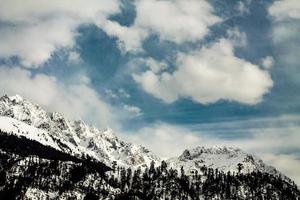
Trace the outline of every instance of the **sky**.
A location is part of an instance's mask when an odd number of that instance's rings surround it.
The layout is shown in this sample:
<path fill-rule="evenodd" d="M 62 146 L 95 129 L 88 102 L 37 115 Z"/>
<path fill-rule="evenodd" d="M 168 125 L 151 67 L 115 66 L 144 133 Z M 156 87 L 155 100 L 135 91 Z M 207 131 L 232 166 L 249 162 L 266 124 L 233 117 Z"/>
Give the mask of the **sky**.
<path fill-rule="evenodd" d="M 0 95 L 13 95 L 18 94 L 40 105 L 49 111 L 61 112 L 71 119 L 82 119 L 100 128 L 111 127 L 121 138 L 144 145 L 163 157 L 176 156 L 187 147 L 222 145 L 237 147 L 261 157 L 267 163 L 273 165 L 300 184 L 300 126 L 300 65 L 298 61 L 300 54 L 300 2 L 296 0 L 239 0 L 233 1 L 219 0 L 64 0 L 0 0 Z"/>

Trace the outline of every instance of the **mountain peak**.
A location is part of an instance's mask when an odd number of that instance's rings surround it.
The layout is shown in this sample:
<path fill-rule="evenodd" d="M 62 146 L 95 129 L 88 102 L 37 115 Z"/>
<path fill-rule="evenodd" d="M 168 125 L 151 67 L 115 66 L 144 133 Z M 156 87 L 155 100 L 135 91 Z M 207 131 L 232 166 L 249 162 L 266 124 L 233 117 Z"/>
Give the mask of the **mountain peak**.
<path fill-rule="evenodd" d="M 17 94 L 14 96 L 10 96 L 9 99 L 13 101 L 18 102 L 18 103 L 24 101 L 24 98 Z"/>
<path fill-rule="evenodd" d="M 190 149 L 187 149 L 183 151 L 183 152 L 179 157 L 179 159 L 183 160 L 186 159 L 191 160 L 200 156 L 203 154 L 217 154 L 232 155 L 237 154 L 242 152 L 240 149 L 232 147 L 220 146 L 216 145 L 212 147 L 208 147 L 200 146 Z"/>
<path fill-rule="evenodd" d="M 112 139 L 116 139 L 117 138 L 115 134 L 114 135 L 114 131 L 110 128 L 105 128 L 103 132 L 103 133 L 107 138 Z"/>
<path fill-rule="evenodd" d="M 19 104 L 25 102 L 23 101 L 28 101 L 20 95 L 18 94 L 11 96 L 9 96 L 6 94 L 1 97 L 0 98 L 0 102 L 8 102 L 15 103 Z"/>
<path fill-rule="evenodd" d="M 237 173 L 239 170 L 238 165 L 242 164 L 243 168 L 240 172 L 243 173 L 247 173 L 259 171 L 269 173 L 275 175 L 282 175 L 274 168 L 265 164 L 262 160 L 255 156 L 247 153 L 237 148 L 232 147 L 220 146 L 207 147 L 201 146 L 193 148 L 184 150 L 180 156 L 168 159 L 167 162 L 169 167 L 174 169 L 179 169 L 182 167 L 188 172 L 195 169 L 200 169 L 204 166 L 228 172 L 228 171 Z M 287 177 L 284 178 L 289 181 Z"/>

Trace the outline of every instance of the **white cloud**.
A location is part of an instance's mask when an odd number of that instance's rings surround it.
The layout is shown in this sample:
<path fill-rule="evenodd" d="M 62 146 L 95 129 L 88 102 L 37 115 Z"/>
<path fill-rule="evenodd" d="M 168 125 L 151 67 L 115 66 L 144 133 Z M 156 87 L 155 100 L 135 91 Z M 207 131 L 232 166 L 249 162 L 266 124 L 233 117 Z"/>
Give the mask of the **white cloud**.
<path fill-rule="evenodd" d="M 271 165 L 276 167 L 279 171 L 283 173 L 292 179 L 298 185 L 300 185 L 300 167 L 299 169 L 300 163 L 300 159 L 297 157 L 293 155 L 282 154 L 278 155 L 270 154 L 264 154 L 266 155 L 262 155 L 262 159 L 267 163 Z"/>
<path fill-rule="evenodd" d="M 300 29 L 300 26 L 298 22 L 293 20 L 289 20 L 287 24 L 285 21 L 281 22 L 277 22 L 273 24 L 273 28 L 272 37 L 273 40 L 276 45 L 281 45 L 292 46 L 298 41 L 294 38 L 298 38 L 298 34 L 297 34 Z"/>
<path fill-rule="evenodd" d="M 110 105 L 106 104 L 96 92 L 88 84 L 84 77 L 81 79 L 76 78 L 76 83 L 65 84 L 59 81 L 54 77 L 41 74 L 32 74 L 30 71 L 16 67 L 12 68 L 5 66 L 0 66 L 0 87 L 1 95 L 5 94 L 12 95 L 20 94 L 22 96 L 32 101 L 37 103 L 47 110 L 60 112 L 72 119 L 84 119 L 99 126 L 115 125 L 115 119 L 112 115 L 112 109 Z M 79 80 L 83 80 L 85 81 L 77 81 Z"/>
<path fill-rule="evenodd" d="M 177 68 L 173 73 L 165 72 L 156 75 L 153 71 L 149 70 L 140 74 L 134 74 L 133 77 L 136 82 L 140 84 L 145 91 L 166 102 L 171 103 L 181 98 L 189 98 L 196 102 L 204 104 L 213 103 L 222 99 L 248 104 L 255 104 L 261 101 L 264 94 L 267 93 L 273 84 L 272 80 L 267 71 L 261 70 L 258 66 L 239 58 L 234 55 L 234 49 L 233 44 L 228 40 L 222 39 L 210 46 L 204 47 L 188 54 L 179 54 L 176 62 Z"/>
<path fill-rule="evenodd" d="M 157 61 L 152 58 L 147 58 L 149 59 L 144 59 L 145 64 L 155 73 L 159 73 L 167 69 L 168 67 L 167 63 L 163 62 L 161 62 Z"/>
<path fill-rule="evenodd" d="M 8 26 L 0 29 L 0 56 L 4 58 L 9 58 L 14 56 L 18 56 L 21 60 L 21 64 L 26 67 L 37 67 L 45 62 L 49 59 L 56 48 L 63 47 L 71 47 L 73 44 L 74 32 L 71 31 L 67 23 L 65 25 L 63 21 L 58 23 L 56 22 L 49 21 L 45 23 L 36 24 L 32 25 L 26 25 Z"/>
<path fill-rule="evenodd" d="M 275 43 L 279 43 L 283 42 L 285 43 L 290 42 L 288 43 L 292 44 L 291 39 L 297 38 L 299 30 L 300 8 L 300 4 L 298 0 L 282 0 L 280 1 L 275 1 L 268 9 L 269 14 L 273 19 L 273 34 L 272 32 L 273 39 Z"/>
<path fill-rule="evenodd" d="M 247 45 L 247 36 L 245 32 L 242 32 L 236 27 L 233 28 L 228 30 L 227 33 L 228 38 L 232 43 L 234 46 L 241 47 L 246 47 Z"/>
<path fill-rule="evenodd" d="M 87 1 L 75 0 L 63 0 L 65 1 L 55 0 L 50 1 L 44 0 L 29 0 L 25 1 L 19 0 L 1 0 L 0 15 L 0 19 L 3 24 L 0 31 L 0 57 L 5 58 L 9 58 L 16 56 L 21 59 L 21 64 L 26 67 L 38 67 L 50 59 L 55 50 L 66 47 L 69 48 L 74 46 L 75 38 L 77 32 L 76 30 L 79 25 L 87 23 L 104 23 L 109 15 L 119 11 L 118 0 L 91 0 Z"/>
<path fill-rule="evenodd" d="M 261 59 L 261 65 L 266 69 L 270 69 L 273 65 L 274 64 L 274 60 L 272 56 L 266 56 L 265 58 Z"/>
<path fill-rule="evenodd" d="M 281 1 L 276 1 L 268 8 L 269 14 L 273 19 L 272 24 L 272 30 L 271 35 L 273 42 L 274 52 L 277 52 L 274 56 L 277 65 L 280 66 L 284 73 L 288 75 L 289 79 L 286 81 L 292 82 L 294 84 L 299 82 L 299 67 L 300 45 L 300 40 L 299 36 L 300 28 L 300 5 L 299 1 L 295 0 L 283 0 Z"/>
<path fill-rule="evenodd" d="M 277 21 L 279 21 L 287 19 L 300 19 L 300 4 L 298 0 L 277 0 L 270 6 L 268 10 L 270 15 L 274 17 Z"/>
<path fill-rule="evenodd" d="M 72 52 L 69 52 L 68 58 L 68 62 L 73 63 L 79 63 L 81 60 L 80 54 L 79 53 L 75 51 L 70 51 Z"/>
<path fill-rule="evenodd" d="M 122 88 L 120 88 L 116 90 L 109 89 L 105 89 L 104 92 L 106 96 L 112 99 L 124 98 L 127 99 L 131 97 L 129 93 L 125 90 Z"/>
<path fill-rule="evenodd" d="M 183 127 L 166 124 L 155 124 L 152 126 L 144 127 L 140 129 L 133 134 L 128 133 L 120 136 L 125 138 L 130 141 L 132 141 L 137 144 L 140 144 L 150 149 L 159 155 L 163 157 L 167 157 L 176 156 L 180 155 L 184 149 L 194 147 L 203 144 L 203 140 L 195 133 Z"/>
<path fill-rule="evenodd" d="M 114 37 L 118 38 L 118 44 L 120 49 L 124 52 L 138 52 L 143 51 L 142 46 L 142 41 L 149 35 L 148 31 L 141 28 L 135 26 L 129 27 L 125 26 L 121 26 L 118 22 L 108 21 L 103 25 L 103 28 L 108 35 Z"/>
<path fill-rule="evenodd" d="M 123 108 L 129 115 L 133 115 L 135 117 L 142 115 L 142 112 L 140 108 L 135 106 L 125 104 L 124 103 Z"/>
<path fill-rule="evenodd" d="M 238 1 L 236 5 L 236 9 L 240 12 L 240 14 L 244 15 L 245 14 L 249 14 L 250 10 L 249 11 L 249 7 L 252 2 L 252 0 L 246 0 L 242 1 Z"/>
<path fill-rule="evenodd" d="M 180 43 L 184 41 L 194 41 L 202 38 L 209 32 L 208 27 L 220 21 L 220 18 L 212 14 L 213 10 L 212 6 L 206 1 L 190 0 L 183 1 L 179 0 L 169 1 L 140 0 L 136 2 L 137 16 L 135 22 L 137 26 L 151 30 L 158 33 L 162 39 L 173 41 Z"/>
<path fill-rule="evenodd" d="M 105 89 L 105 91 L 104 91 L 106 96 L 112 99 L 114 99 L 118 98 L 118 95 L 110 89 Z"/>
<path fill-rule="evenodd" d="M 131 97 L 131 96 L 125 89 L 121 88 L 120 87 L 117 91 L 120 97 L 124 98 L 128 98 L 127 99 Z"/>
<path fill-rule="evenodd" d="M 213 14 L 213 7 L 206 1 L 188 0 L 184 1 L 178 0 L 171 1 L 145 0 L 136 0 L 135 3 L 137 15 L 133 25 L 128 27 L 107 19 L 111 15 L 120 12 L 118 0 L 89 0 L 88 2 L 79 0 L 66 0 L 62 2 L 58 0 L 48 1 L 29 0 L 25 2 L 20 0 L 1 0 L 0 19 L 3 24 L 0 31 L 0 57 L 9 59 L 16 56 L 24 67 L 39 67 L 50 59 L 52 55 L 57 49 L 62 48 L 72 49 L 75 44 L 75 38 L 78 33 L 77 29 L 80 25 L 90 23 L 95 24 L 109 35 L 118 38 L 120 48 L 125 52 L 129 51 L 133 52 L 142 51 L 142 43 L 150 34 L 157 34 L 162 40 L 166 40 L 178 43 L 189 42 L 200 40 L 209 33 L 209 27 L 214 24 L 220 22 L 220 18 Z"/>
<path fill-rule="evenodd" d="M 189 0 L 182 1 L 182 0 L 163 1 L 155 0 L 135 0 L 136 12 L 136 17 L 133 25 L 129 27 L 122 26 L 116 22 L 108 22 L 104 25 L 104 29 L 109 35 L 117 37 L 123 50 L 128 51 L 142 51 L 142 41 L 151 34 L 156 34 L 163 40 L 171 41 L 177 43 L 190 42 L 200 40 L 209 33 L 209 27 L 212 25 L 221 21 L 221 19 L 213 14 L 213 8 L 207 1 Z"/>

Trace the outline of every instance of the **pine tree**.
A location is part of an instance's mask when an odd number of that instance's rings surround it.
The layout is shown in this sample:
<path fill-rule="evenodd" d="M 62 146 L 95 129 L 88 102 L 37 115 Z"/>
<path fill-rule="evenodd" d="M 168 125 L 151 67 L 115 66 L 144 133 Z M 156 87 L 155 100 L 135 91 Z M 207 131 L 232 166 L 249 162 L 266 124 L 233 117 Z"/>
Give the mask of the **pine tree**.
<path fill-rule="evenodd" d="M 237 165 L 238 173 L 241 173 L 241 171 L 244 167 L 242 163 L 238 163 Z"/>

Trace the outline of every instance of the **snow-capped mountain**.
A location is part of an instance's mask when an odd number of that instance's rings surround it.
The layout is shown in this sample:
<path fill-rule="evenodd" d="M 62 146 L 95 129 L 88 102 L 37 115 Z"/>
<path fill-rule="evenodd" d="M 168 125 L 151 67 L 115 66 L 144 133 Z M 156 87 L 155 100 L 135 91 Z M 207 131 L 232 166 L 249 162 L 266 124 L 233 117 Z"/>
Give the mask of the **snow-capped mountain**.
<path fill-rule="evenodd" d="M 57 112 L 50 113 L 44 110 L 39 106 L 34 104 L 18 95 L 10 97 L 6 96 L 0 97 L 0 129 L 13 134 L 23 136 L 59 150 L 77 157 L 84 157 L 89 156 L 111 167 L 114 160 L 118 166 L 133 167 L 149 165 L 152 160 L 158 163 L 162 162 L 160 158 L 149 150 L 142 146 L 122 141 L 115 135 L 111 129 L 107 128 L 101 131 L 94 127 L 88 125 L 80 120 L 76 121 L 68 120 L 61 114 Z M 171 158 L 167 160 L 168 167 L 179 169 L 183 166 L 186 171 L 190 171 L 194 169 L 199 169 L 204 165 L 210 168 L 217 168 L 225 172 L 229 171 L 234 172 L 238 171 L 237 164 L 243 164 L 241 172 L 244 173 L 260 170 L 259 171 L 275 174 L 279 174 L 276 169 L 263 163 L 263 161 L 252 155 L 246 153 L 238 149 L 223 147 L 214 147 L 210 148 L 198 147 L 197 148 L 186 150 L 178 157 Z"/>
<path fill-rule="evenodd" d="M 144 147 L 122 141 L 117 137 L 115 135 L 111 129 L 107 128 L 101 131 L 94 127 L 87 125 L 82 120 L 76 121 L 68 120 L 61 114 L 56 112 L 52 113 L 47 112 L 37 105 L 32 103 L 18 95 L 10 97 L 6 96 L 0 97 L 0 129 L 13 134 L 23 136 L 40 142 L 45 145 L 50 146 L 54 148 L 70 154 L 74 156 L 84 157 L 88 156 L 106 164 L 106 165 L 111 166 L 114 161 L 121 166 L 134 167 L 146 165 L 149 165 L 151 161 L 160 162 L 160 158 Z"/>
<path fill-rule="evenodd" d="M 221 170 L 225 172 L 229 171 L 233 173 L 244 173 L 244 174 L 258 171 L 275 175 L 276 176 L 283 176 L 286 180 L 290 181 L 290 179 L 282 174 L 273 167 L 265 164 L 262 160 L 255 156 L 247 153 L 237 148 L 216 146 L 208 148 L 199 146 L 199 147 L 184 150 L 180 156 L 171 158 L 166 161 L 169 168 L 177 169 L 179 170 L 182 166 L 187 173 L 193 173 L 194 170 L 200 171 L 203 166 L 210 168 Z"/>
<path fill-rule="evenodd" d="M 180 168 L 182 165 L 187 172 L 194 169 L 199 169 L 204 166 L 211 168 L 217 168 L 223 171 L 228 172 L 226 171 L 237 172 L 238 170 L 237 166 L 239 162 L 243 164 L 243 168 L 240 172 L 251 172 L 257 169 L 264 170 L 264 166 L 265 166 L 261 160 L 259 160 L 253 156 L 245 153 L 239 149 L 215 146 L 210 148 L 201 147 L 197 147 L 192 149 L 187 149 L 178 157 L 171 158 L 167 160 L 168 165 L 173 168 Z"/>
<path fill-rule="evenodd" d="M 214 147 L 210 148 L 200 147 L 185 150 L 179 157 L 170 158 L 164 162 L 156 155 L 144 147 L 122 141 L 108 128 L 101 130 L 88 125 L 82 121 L 70 121 L 58 112 L 50 113 L 17 95 L 12 97 L 4 96 L 0 98 L 0 199 L 109 199 L 234 199 L 273 199 L 300 199 L 300 192 L 295 183 L 272 167 L 268 166 L 261 160 L 253 155 L 248 154 L 239 149 L 227 147 Z M 155 166 L 151 165 L 152 160 L 157 164 Z M 181 171 L 182 166 L 185 172 Z M 227 173 L 229 171 L 236 173 Z"/>

